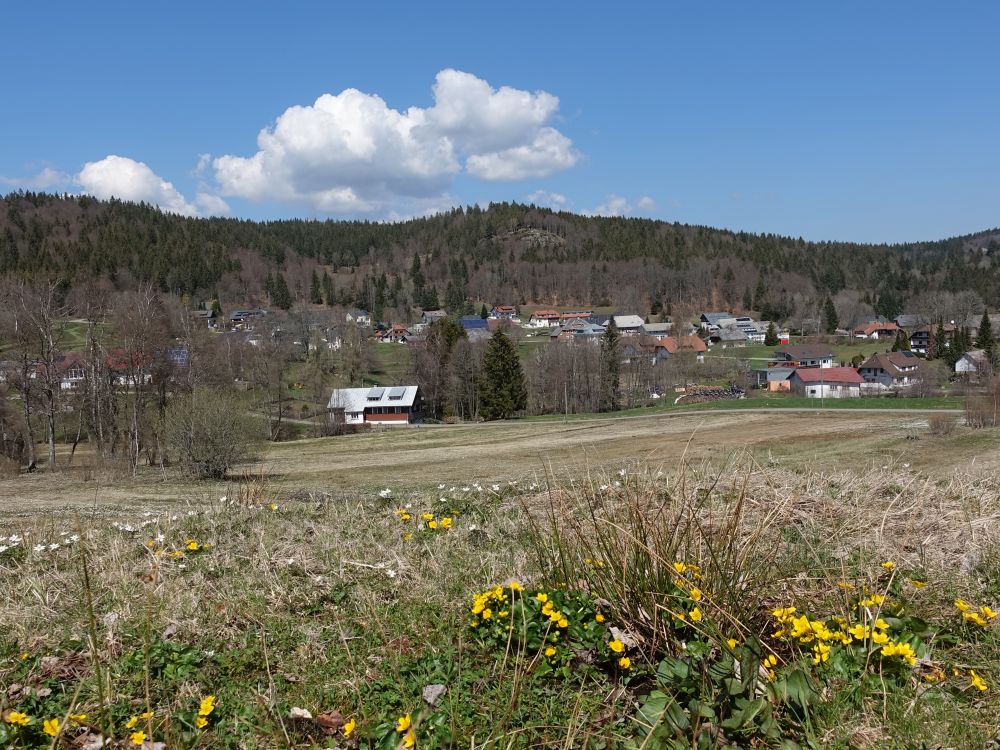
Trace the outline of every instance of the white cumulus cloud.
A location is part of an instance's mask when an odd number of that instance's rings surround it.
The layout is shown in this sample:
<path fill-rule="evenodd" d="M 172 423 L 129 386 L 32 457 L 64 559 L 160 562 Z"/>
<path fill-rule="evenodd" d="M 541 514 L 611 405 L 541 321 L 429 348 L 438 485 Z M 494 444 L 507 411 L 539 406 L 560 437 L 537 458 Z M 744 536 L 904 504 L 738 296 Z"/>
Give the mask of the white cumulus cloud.
<path fill-rule="evenodd" d="M 442 200 L 456 175 L 463 171 L 485 180 L 513 180 L 547 176 L 574 166 L 579 157 L 568 138 L 548 124 L 558 111 L 558 98 L 544 91 L 531 92 L 505 87 L 494 89 L 489 83 L 470 74 L 450 69 L 439 72 L 433 86 L 434 105 L 429 108 L 411 107 L 403 111 L 389 107 L 381 97 L 350 88 L 338 94 L 323 94 L 310 105 L 290 107 L 257 135 L 257 150 L 252 156 L 223 155 L 211 161 L 221 193 L 257 201 L 279 201 L 305 205 L 325 213 L 387 213 L 400 210 L 409 211 Z"/>
<path fill-rule="evenodd" d="M 637 213 L 649 213 L 655 211 L 657 206 L 656 202 L 651 196 L 642 196 L 634 204 L 626 198 L 613 194 L 609 194 L 604 202 L 600 204 L 594 209 L 583 212 L 587 215 L 609 217 L 618 217 L 631 216 Z"/>
<path fill-rule="evenodd" d="M 158 206 L 164 211 L 189 216 L 197 215 L 198 211 L 171 183 L 161 178 L 145 163 L 117 155 L 110 155 L 98 161 L 86 163 L 74 180 L 80 184 L 85 192 L 101 199 L 117 198 L 128 201 L 149 203 Z"/>
<path fill-rule="evenodd" d="M 10 177 L 0 176 L 0 184 L 8 185 L 33 190 L 46 190 L 56 187 L 68 185 L 72 182 L 72 177 L 64 172 L 44 166 L 37 174 L 26 177 Z"/>
<path fill-rule="evenodd" d="M 537 206 L 547 207 L 558 210 L 566 209 L 572 205 L 572 201 L 562 194 L 539 189 L 525 197 L 528 202 Z"/>

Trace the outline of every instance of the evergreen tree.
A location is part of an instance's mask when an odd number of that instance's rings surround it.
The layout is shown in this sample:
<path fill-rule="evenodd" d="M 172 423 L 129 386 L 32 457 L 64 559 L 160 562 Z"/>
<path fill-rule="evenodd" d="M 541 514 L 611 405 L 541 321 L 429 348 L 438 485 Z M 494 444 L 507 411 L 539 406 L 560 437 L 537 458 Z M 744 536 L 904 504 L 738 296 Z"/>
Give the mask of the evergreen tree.
<path fill-rule="evenodd" d="M 904 331 L 900 330 L 897 334 L 896 338 L 892 347 L 892 352 L 906 351 L 910 351 L 910 343 L 908 337 Z"/>
<path fill-rule="evenodd" d="M 764 306 L 767 293 L 767 288 L 762 275 L 758 281 L 754 294 L 752 309 L 759 312 Z"/>
<path fill-rule="evenodd" d="M 779 341 L 778 333 L 774 323 L 770 321 L 764 337 L 764 344 L 767 346 L 774 346 L 778 345 Z"/>
<path fill-rule="evenodd" d="M 325 270 L 322 279 L 322 285 L 325 304 L 329 306 L 335 305 L 337 301 L 334 287 L 332 279 Z"/>
<path fill-rule="evenodd" d="M 483 358 L 482 372 L 477 383 L 480 400 L 480 412 L 485 420 L 507 419 L 527 407 L 527 391 L 523 372 L 516 348 L 512 340 L 501 331 L 497 331 L 491 338 Z"/>
<path fill-rule="evenodd" d="M 994 342 L 991 327 L 991 322 L 989 317 L 988 310 L 984 310 L 980 323 L 975 342 L 975 348 L 986 351 L 994 346 Z"/>
<path fill-rule="evenodd" d="M 831 298 L 827 296 L 822 312 L 822 326 L 825 333 L 829 334 L 833 334 L 839 326 L 839 321 L 836 310 Z"/>
<path fill-rule="evenodd" d="M 484 320 L 489 317 L 489 312 L 486 306 L 483 302 L 479 313 L 479 317 Z"/>
<path fill-rule="evenodd" d="M 215 315 L 222 315 L 222 309 L 218 294 L 219 293 L 214 293 L 211 305 L 211 309 Z"/>
<path fill-rule="evenodd" d="M 310 285 L 310 302 L 314 304 L 323 304 L 323 294 L 319 278 L 315 271 L 315 270 L 312 271 Z"/>
<path fill-rule="evenodd" d="M 743 298 L 742 302 L 744 311 L 747 312 L 753 310 L 753 298 L 752 293 L 749 287 L 746 287 L 744 291 Z"/>
<path fill-rule="evenodd" d="M 601 341 L 601 356 L 600 411 L 617 411 L 620 407 L 620 400 L 619 396 L 621 360 L 620 351 L 620 337 L 613 316 L 609 320 Z"/>
<path fill-rule="evenodd" d="M 948 351 L 949 339 L 943 323 L 940 319 L 934 331 L 928 356 L 930 358 L 944 358 Z"/>
<path fill-rule="evenodd" d="M 286 281 L 283 274 L 275 274 L 272 284 L 271 301 L 274 306 L 278 308 L 286 311 L 290 309 L 292 304 L 292 298 Z"/>

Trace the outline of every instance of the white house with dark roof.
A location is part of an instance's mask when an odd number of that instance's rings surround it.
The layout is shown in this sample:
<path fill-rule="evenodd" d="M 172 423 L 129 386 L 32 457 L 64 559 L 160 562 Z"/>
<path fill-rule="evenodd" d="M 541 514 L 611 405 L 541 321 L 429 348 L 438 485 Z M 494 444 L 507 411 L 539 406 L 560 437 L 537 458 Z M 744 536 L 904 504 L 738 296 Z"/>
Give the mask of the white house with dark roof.
<path fill-rule="evenodd" d="M 365 388 L 336 389 L 332 392 L 327 409 L 332 422 L 353 425 L 369 424 L 388 426 L 401 426 L 411 424 L 418 418 L 418 386 L 396 386 L 390 387 L 374 386 Z"/>

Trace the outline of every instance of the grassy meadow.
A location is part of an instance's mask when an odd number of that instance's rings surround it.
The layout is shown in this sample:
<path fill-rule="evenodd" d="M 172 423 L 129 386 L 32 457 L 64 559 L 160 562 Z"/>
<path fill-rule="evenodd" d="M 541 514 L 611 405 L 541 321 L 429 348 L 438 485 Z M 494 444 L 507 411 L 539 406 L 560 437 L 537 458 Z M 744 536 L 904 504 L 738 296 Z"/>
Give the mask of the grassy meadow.
<path fill-rule="evenodd" d="M 96 466 L 0 481 L 0 747 L 238 748 L 463 748 L 981 747 L 997 736 L 1000 711 L 1000 510 L 997 430 L 933 432 L 919 414 L 761 412 L 427 428 L 279 444 L 230 483 L 195 483 L 159 470 L 129 480 Z"/>

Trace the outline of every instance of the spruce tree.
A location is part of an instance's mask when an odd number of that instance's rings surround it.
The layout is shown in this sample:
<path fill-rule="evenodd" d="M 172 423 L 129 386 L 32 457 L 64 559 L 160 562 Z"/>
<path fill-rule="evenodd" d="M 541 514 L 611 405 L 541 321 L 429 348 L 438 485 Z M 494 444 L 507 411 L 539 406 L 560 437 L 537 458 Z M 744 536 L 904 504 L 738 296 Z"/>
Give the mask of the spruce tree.
<path fill-rule="evenodd" d="M 310 302 L 314 304 L 323 304 L 323 295 L 319 278 L 315 271 L 315 270 L 312 271 L 310 285 Z"/>
<path fill-rule="evenodd" d="M 935 329 L 930 349 L 928 353 L 928 358 L 944 358 L 948 351 L 949 340 L 943 321 L 939 320 Z"/>
<path fill-rule="evenodd" d="M 612 316 L 609 320 L 601 341 L 601 369 L 600 398 L 599 405 L 600 411 L 617 411 L 620 407 L 619 393 L 621 360 L 619 349 L 620 336 Z"/>
<path fill-rule="evenodd" d="M 281 273 L 275 275 L 272 285 L 271 300 L 272 304 L 278 308 L 286 311 L 290 309 L 292 304 L 291 295 L 285 279 Z"/>
<path fill-rule="evenodd" d="M 484 320 L 489 317 L 489 312 L 486 307 L 485 303 L 483 303 L 479 313 L 479 317 Z"/>
<path fill-rule="evenodd" d="M 985 351 L 993 347 L 994 343 L 991 327 L 991 322 L 988 314 L 988 310 L 984 310 L 980 323 L 975 342 L 975 347 Z"/>
<path fill-rule="evenodd" d="M 767 346 L 774 346 L 778 345 L 779 341 L 778 333 L 774 323 L 773 322 L 769 322 L 764 339 L 764 344 Z"/>
<path fill-rule="evenodd" d="M 828 334 L 834 334 L 839 326 L 839 321 L 836 310 L 831 298 L 827 296 L 822 313 L 822 324 L 824 332 Z"/>
<path fill-rule="evenodd" d="M 484 354 L 481 374 L 477 383 L 480 400 L 480 414 L 486 420 L 506 419 L 527 407 L 527 392 L 523 372 L 516 347 L 512 340 L 501 331 L 497 331 L 492 337 Z"/>
<path fill-rule="evenodd" d="M 900 330 L 897 334 L 896 338 L 892 347 L 892 352 L 907 351 L 911 350 L 909 340 L 904 331 Z"/>

